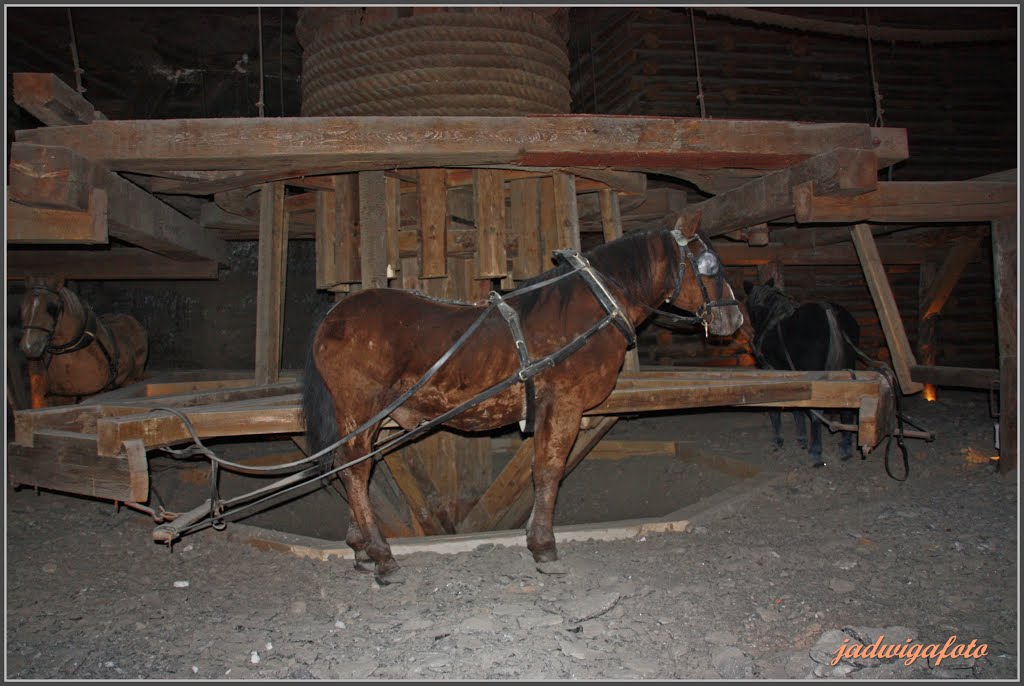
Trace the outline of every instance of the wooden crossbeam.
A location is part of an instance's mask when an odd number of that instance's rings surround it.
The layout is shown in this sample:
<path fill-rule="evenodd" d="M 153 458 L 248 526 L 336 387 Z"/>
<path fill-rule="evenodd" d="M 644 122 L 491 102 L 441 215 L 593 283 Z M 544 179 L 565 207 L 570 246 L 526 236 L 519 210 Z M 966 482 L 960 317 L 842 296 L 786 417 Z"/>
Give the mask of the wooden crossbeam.
<path fill-rule="evenodd" d="M 62 250 L 7 248 L 7 279 L 20 279 L 40 275 L 59 274 L 68 279 L 97 280 L 207 279 L 218 279 L 218 263 L 213 260 L 176 260 L 159 255 L 140 248 L 120 247 L 112 247 L 96 250 L 87 248 Z"/>
<path fill-rule="evenodd" d="M 839 140 L 843 146 L 886 155 L 874 142 L 879 139 L 866 124 L 816 124 L 791 122 L 586 115 L 509 117 L 312 117 L 97 121 L 85 126 L 17 131 L 17 141 L 69 146 L 85 156 L 121 171 L 152 172 L 170 170 L 276 170 L 319 168 L 322 172 L 448 166 L 512 165 L 524 167 L 593 167 L 632 171 L 741 168 L 770 170 L 784 168 L 832 149 Z"/>
<path fill-rule="evenodd" d="M 36 433 L 32 447 L 12 443 L 7 446 L 7 475 L 10 480 L 17 483 L 123 502 L 146 502 L 149 498 L 148 468 L 144 446 L 141 440 L 127 441 L 116 455 L 97 455 L 93 435 L 52 430 Z"/>
<path fill-rule="evenodd" d="M 981 238 L 972 236 L 954 240 L 942 265 L 938 270 L 933 280 L 921 299 L 921 318 L 926 319 L 940 313 L 951 293 L 967 265 L 977 257 L 980 248 Z"/>
<path fill-rule="evenodd" d="M 978 181 L 959 181 L 955 182 L 880 182 L 875 190 L 853 197 L 830 196 L 821 194 L 812 187 L 802 186 L 794 189 L 795 217 L 800 223 L 913 222 L 960 222 L 985 221 L 1014 212 L 1017 200 L 1017 187 L 1015 183 L 1002 183 Z"/>
<path fill-rule="evenodd" d="M 793 248 L 782 245 L 772 245 L 758 247 L 741 244 L 720 242 L 713 245 L 723 263 L 730 266 L 750 266 L 777 263 L 784 265 L 859 265 L 860 259 L 855 247 L 850 243 L 838 243 L 816 247 Z M 939 259 L 943 254 L 941 250 L 924 248 L 916 244 L 887 242 L 877 248 L 885 264 L 918 264 Z"/>
<path fill-rule="evenodd" d="M 100 182 L 102 169 L 90 160 L 66 147 L 47 146 L 16 142 L 11 145 L 9 159 L 8 198 L 23 204 L 39 207 L 69 210 L 88 210 L 90 193 Z"/>
<path fill-rule="evenodd" d="M 904 394 L 912 394 L 922 390 L 922 385 L 911 378 L 910 367 L 916 364 L 914 354 L 909 342 L 898 308 L 873 236 L 867 224 L 856 224 L 850 232 L 861 261 L 861 266 L 875 305 L 890 352 L 892 362 Z"/>
<path fill-rule="evenodd" d="M 24 205 L 9 199 L 7 203 L 6 239 L 8 244 L 79 244 L 92 245 L 109 243 L 107 193 L 101 189 L 94 189 L 90 195 L 91 199 L 86 210 L 57 209 Z"/>
<path fill-rule="evenodd" d="M 26 110 L 46 125 L 59 127 L 83 124 L 106 119 L 104 115 L 98 111 L 77 92 L 52 73 L 13 73 L 13 95 L 15 103 Z"/>
<path fill-rule="evenodd" d="M 999 371 L 995 369 L 973 368 L 933 365 L 915 365 L 910 368 L 911 377 L 914 381 L 939 386 L 954 386 L 987 390 L 991 390 L 999 382 Z"/>
<path fill-rule="evenodd" d="M 738 187 L 686 208 L 680 215 L 677 226 L 701 214 L 700 228 L 710 237 L 792 215 L 795 210 L 794 187 L 803 184 L 813 184 L 816 194 L 852 196 L 873 190 L 877 185 L 877 155 L 869 149 L 838 148 L 798 163 L 789 168 L 773 172 L 752 180 Z"/>

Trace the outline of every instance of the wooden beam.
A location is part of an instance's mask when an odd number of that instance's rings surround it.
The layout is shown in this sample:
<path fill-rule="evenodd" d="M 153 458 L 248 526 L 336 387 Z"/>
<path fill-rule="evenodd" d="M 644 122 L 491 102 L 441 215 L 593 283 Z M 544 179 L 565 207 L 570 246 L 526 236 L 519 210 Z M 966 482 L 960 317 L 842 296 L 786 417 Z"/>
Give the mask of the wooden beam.
<path fill-rule="evenodd" d="M 957 181 L 953 182 L 879 182 L 877 189 L 855 197 L 830 196 L 821 194 L 811 187 L 803 186 L 794 189 L 795 215 L 798 222 L 807 223 L 833 222 L 840 223 L 873 222 L 961 222 L 984 221 L 1013 212 L 1017 201 L 1017 187 L 1015 183 L 1002 183 L 975 181 Z"/>
<path fill-rule="evenodd" d="M 499 117 L 312 117 L 97 121 L 85 126 L 17 131 L 17 141 L 69 146 L 87 157 L 124 171 L 205 170 L 263 170 L 314 168 L 341 171 L 448 166 L 513 165 L 523 167 L 595 167 L 631 171 L 740 168 L 768 170 L 784 168 L 833 149 L 839 140 L 845 146 L 883 155 L 869 126 L 861 124 L 822 124 L 767 121 L 589 115 L 531 116 Z"/>
<path fill-rule="evenodd" d="M 981 237 L 965 237 L 954 241 L 942 265 L 921 300 L 922 310 L 921 318 L 925 319 L 940 313 L 967 265 L 977 257 L 981 241 Z"/>
<path fill-rule="evenodd" d="M 255 355 L 255 379 L 257 383 L 266 384 L 276 383 L 279 377 L 283 331 L 284 301 L 286 281 L 287 247 L 287 216 L 284 210 L 284 185 L 279 183 L 265 185 L 260 192 L 260 229 L 257 282 L 256 342 Z"/>
<path fill-rule="evenodd" d="M 128 441 L 117 454 L 110 456 L 97 455 L 95 435 L 51 430 L 36 433 L 32 447 L 12 443 L 7 446 L 7 477 L 16 483 L 83 495 L 126 502 L 146 502 L 149 498 L 148 466 L 142 441 Z"/>
<path fill-rule="evenodd" d="M 889 349 L 893 365 L 903 393 L 908 394 L 916 393 L 922 390 L 922 384 L 912 380 L 909 368 L 917 363 L 909 341 L 874 239 L 867 224 L 856 224 L 850 231 L 861 262 L 861 266 L 875 305 Z"/>
<path fill-rule="evenodd" d="M 512 262 L 513 266 L 512 276 L 516 279 L 523 280 L 537 275 L 545 270 L 542 255 L 540 224 L 540 180 L 535 178 L 510 181 L 509 229 L 516 247 Z"/>
<path fill-rule="evenodd" d="M 222 264 L 227 264 L 227 247 L 224 242 L 184 215 L 137 186 L 115 174 L 107 174 L 102 185 L 108 194 L 109 210 L 109 235 L 154 252 L 176 259 L 192 259 L 215 260 Z"/>
<path fill-rule="evenodd" d="M 11 144 L 8 181 L 8 198 L 23 204 L 48 208 L 70 210 L 88 210 L 90 193 L 99 181 L 101 170 L 96 164 L 68 148 L 37 145 L 16 142 Z"/>
<path fill-rule="evenodd" d="M 432 168 L 418 170 L 418 201 L 421 231 L 420 242 L 420 278 L 425 279 L 438 278 L 446 276 L 447 207 L 447 190 L 444 185 L 445 169 Z"/>
<path fill-rule="evenodd" d="M 505 245 L 505 228 L 506 224 L 505 211 L 504 171 L 497 170 L 475 170 L 473 174 L 474 181 L 473 190 L 477 236 L 476 266 L 478 279 L 504 278 L 508 272 Z"/>
<path fill-rule="evenodd" d="M 7 206 L 6 239 L 8 244 L 105 244 L 109 242 L 108 231 L 108 212 L 106 192 L 100 189 L 94 189 L 90 195 L 91 199 L 87 211 L 32 207 L 8 199 Z"/>
<path fill-rule="evenodd" d="M 700 229 L 710 236 L 721 235 L 735 230 L 792 215 L 795 210 L 794 187 L 807 183 L 813 184 L 816 193 L 822 195 L 857 195 L 874 189 L 877 184 L 877 159 L 875 153 L 868 150 L 847 148 L 837 148 L 794 165 L 790 168 L 770 173 L 699 203 L 689 206 L 680 216 L 678 225 L 701 213 Z"/>
<path fill-rule="evenodd" d="M 923 384 L 929 384 L 937 386 L 951 386 L 990 390 L 999 382 L 999 371 L 995 369 L 972 368 L 930 365 L 914 365 L 910 369 L 912 379 Z"/>
<path fill-rule="evenodd" d="M 359 224 L 360 228 L 360 268 L 363 288 L 386 288 L 388 284 L 387 273 L 388 259 L 385 181 L 384 171 L 371 171 L 358 173 Z"/>
<path fill-rule="evenodd" d="M 855 247 L 849 243 L 839 243 L 816 247 L 798 248 L 776 245 L 757 247 L 734 243 L 716 242 L 714 247 L 723 263 L 730 266 L 748 266 L 763 265 L 776 262 L 783 265 L 860 265 L 860 259 Z M 917 264 L 938 259 L 943 255 L 939 250 L 923 248 L 918 245 L 906 243 L 885 243 L 877 248 L 887 264 Z"/>
<path fill-rule="evenodd" d="M 581 248 L 575 177 L 571 174 L 556 172 L 552 174 L 555 218 L 555 233 L 558 242 L 553 246 L 548 246 L 549 253 L 552 249 L 572 248 L 580 252 Z"/>
<path fill-rule="evenodd" d="M 391 176 L 386 176 L 384 182 L 384 201 L 387 265 L 392 272 L 392 279 L 396 276 L 393 272 L 399 272 L 401 268 L 400 245 L 401 211 L 401 203 L 400 180 Z"/>
<path fill-rule="evenodd" d="M 336 229 L 334 194 L 332 189 L 331 191 L 317 191 L 316 207 L 314 217 L 315 232 L 314 236 L 315 266 L 315 278 L 316 288 L 322 290 L 329 289 L 339 284 L 340 280 L 337 276 L 336 245 Z"/>
<path fill-rule="evenodd" d="M 1017 299 L 1018 277 L 1017 273 L 1018 249 L 1017 215 L 1001 218 L 992 222 L 991 236 L 993 257 L 993 277 L 995 288 L 1000 377 L 999 428 L 1000 472 L 1012 473 L 1018 467 L 1018 410 L 1017 389 L 1018 303 Z"/>
<path fill-rule="evenodd" d="M 362 283 L 361 273 L 359 211 L 359 182 L 357 174 L 343 174 L 333 177 L 334 195 L 334 222 L 333 236 L 335 265 L 333 277 L 343 284 Z"/>
<path fill-rule="evenodd" d="M 119 246 L 97 250 L 85 248 L 60 250 L 8 248 L 6 279 L 22 279 L 41 275 L 62 274 L 66 279 L 89 280 L 115 280 L 218 279 L 219 264 L 214 260 L 180 261 L 161 256 L 143 249 Z"/>
<path fill-rule="evenodd" d="M 13 73 L 13 95 L 15 103 L 30 113 L 46 125 L 59 127 L 89 123 L 106 118 L 100 113 L 78 93 L 52 73 Z"/>

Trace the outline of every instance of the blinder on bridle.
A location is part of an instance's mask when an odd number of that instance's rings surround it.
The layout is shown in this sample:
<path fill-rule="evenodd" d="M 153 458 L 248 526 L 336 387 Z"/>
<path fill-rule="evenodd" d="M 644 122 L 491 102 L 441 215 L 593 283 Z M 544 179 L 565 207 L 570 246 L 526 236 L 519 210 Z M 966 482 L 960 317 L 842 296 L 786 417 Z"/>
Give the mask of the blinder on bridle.
<path fill-rule="evenodd" d="M 704 301 L 698 308 L 693 318 L 662 311 L 657 312 L 656 318 L 686 324 L 698 323 L 704 326 L 706 334 L 715 308 L 739 305 L 736 299 L 722 300 L 712 300 L 701 277 L 717 278 L 720 292 L 723 278 L 722 266 L 718 257 L 712 250 L 709 243 L 699 234 L 686 238 L 678 228 L 670 232 L 679 249 L 680 256 L 674 292 L 665 302 L 674 303 L 681 291 L 688 263 L 691 266 Z M 696 238 L 705 245 L 705 250 L 696 257 L 688 244 Z"/>
<path fill-rule="evenodd" d="M 63 314 L 67 300 L 61 291 L 65 289 L 56 290 L 45 286 L 36 286 L 29 287 L 25 295 L 41 292 L 50 295 L 56 296 L 58 303 L 54 306 L 48 301 L 46 307 L 47 313 L 52 319 L 52 328 L 30 324 L 23 324 L 22 329 L 31 329 L 43 331 L 47 337 L 46 352 L 57 355 L 77 351 L 89 345 L 95 337 L 96 321 L 94 313 L 88 308 L 79 330 L 68 342 L 61 345 L 54 345 L 50 340 L 54 334 L 60 318 Z"/>

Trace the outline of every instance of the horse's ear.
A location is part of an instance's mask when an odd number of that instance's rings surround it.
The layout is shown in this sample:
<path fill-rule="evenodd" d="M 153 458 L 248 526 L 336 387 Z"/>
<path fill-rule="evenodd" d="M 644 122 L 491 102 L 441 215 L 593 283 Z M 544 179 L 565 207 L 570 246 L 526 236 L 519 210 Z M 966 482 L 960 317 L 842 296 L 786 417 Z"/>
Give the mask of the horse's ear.
<path fill-rule="evenodd" d="M 680 231 L 685 238 L 689 238 L 696 234 L 700 227 L 703 211 L 703 207 L 695 212 L 682 212 L 676 222 L 675 229 Z"/>
<path fill-rule="evenodd" d="M 743 285 L 745 293 L 749 296 L 753 289 L 754 285 L 752 281 L 748 279 L 744 279 Z"/>

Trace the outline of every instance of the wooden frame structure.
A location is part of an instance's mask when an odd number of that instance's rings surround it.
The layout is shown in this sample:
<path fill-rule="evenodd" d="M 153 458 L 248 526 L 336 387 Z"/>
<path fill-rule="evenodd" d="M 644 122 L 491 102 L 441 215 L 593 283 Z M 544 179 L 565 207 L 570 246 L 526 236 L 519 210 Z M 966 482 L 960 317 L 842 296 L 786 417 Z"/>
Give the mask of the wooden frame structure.
<path fill-rule="evenodd" d="M 311 237 L 316 241 L 316 286 L 339 293 L 381 286 L 417 288 L 434 295 L 477 301 L 499 281 L 505 288 L 544 269 L 552 249 L 580 245 L 578 197 L 596 193 L 605 240 L 622 235 L 620 198 L 644 192 L 647 171 L 674 176 L 718 193 L 687 211 L 704 211 L 702 228 L 712 237 L 790 216 L 823 216 L 823 201 L 856 209 L 857 222 L 870 221 L 866 208 L 893 207 L 893 189 L 877 181 L 877 171 L 907 157 L 906 131 L 860 125 L 575 115 L 515 117 L 369 117 L 108 121 L 46 75 L 18 75 L 14 100 L 52 126 L 17 132 L 11 154 L 8 241 L 25 243 L 101 243 L 114 237 L 135 247 L 110 249 L 105 259 L 82 260 L 72 248 L 58 254 L 8 250 L 9 279 L 43 268 L 73 278 L 119 278 L 110 261 L 144 256 L 158 273 L 209 278 L 223 260 L 224 246 L 212 228 L 259 238 L 256 363 L 253 375 L 242 382 L 215 378 L 185 387 L 143 385 L 81 406 L 18 413 L 16 438 L 9 448 L 8 476 L 18 482 L 134 502 L 145 500 L 145 450 L 189 439 L 174 415 L 150 413 L 154 403 L 182 406 L 203 437 L 301 432 L 295 386 L 279 369 L 288 238 Z M 464 531 L 518 525 L 529 500 L 532 439 L 524 440 L 503 472 L 495 476 L 478 466 L 491 441 L 439 433 L 388 457 L 371 485 L 391 532 Z M 634 354 L 627 362 L 615 392 L 589 419 L 569 459 L 573 466 L 608 432 L 619 414 L 676 408 L 761 404 L 851 407 L 861 411 L 859 444 L 868 451 L 890 431 L 885 419 L 891 400 L 877 375 L 862 374 L 856 383 L 823 373 L 640 371 Z M 883 319 L 904 393 L 916 390 L 915 365 L 869 228 L 860 223 L 851 236 Z M 194 220 L 169 205 L 177 196 L 213 196 Z M 1003 212 L 1011 205 L 1004 187 L 992 188 L 985 202 Z M 1001 257 L 1000 298 L 1010 298 L 1015 289 Z M 998 232 L 1001 255 L 1015 254 L 1015 233 Z M 1004 357 L 1015 364 L 1016 339 L 1007 331 Z M 452 222 L 453 215 L 474 219 L 470 229 Z M 57 226 L 41 215 L 62 212 Z M 745 258 L 771 263 L 768 252 Z M 768 250 L 758 238 L 747 251 Z M 122 263 L 127 279 L 139 271 Z"/>

